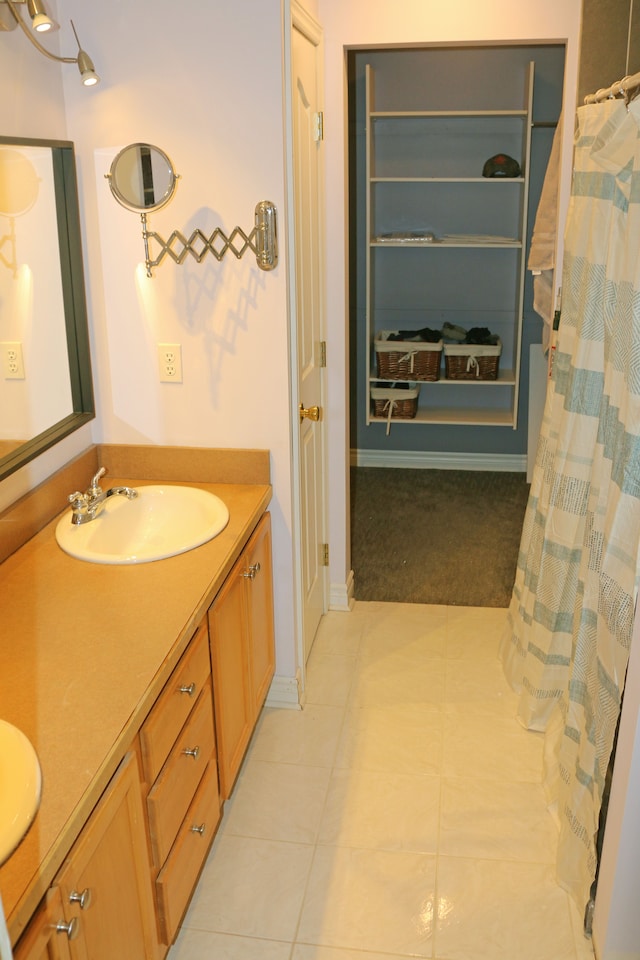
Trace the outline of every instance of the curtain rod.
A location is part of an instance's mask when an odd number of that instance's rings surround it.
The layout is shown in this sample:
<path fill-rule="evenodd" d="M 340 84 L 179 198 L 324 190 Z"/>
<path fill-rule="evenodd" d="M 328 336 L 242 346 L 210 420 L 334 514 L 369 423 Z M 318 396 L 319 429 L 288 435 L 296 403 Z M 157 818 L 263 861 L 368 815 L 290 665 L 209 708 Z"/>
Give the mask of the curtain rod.
<path fill-rule="evenodd" d="M 640 86 L 640 73 L 625 77 L 621 80 L 616 82 L 607 88 L 602 88 L 598 90 L 593 94 L 589 95 L 584 98 L 584 104 L 590 104 L 597 103 L 609 98 L 614 98 L 620 96 L 624 96 L 628 91 Z"/>

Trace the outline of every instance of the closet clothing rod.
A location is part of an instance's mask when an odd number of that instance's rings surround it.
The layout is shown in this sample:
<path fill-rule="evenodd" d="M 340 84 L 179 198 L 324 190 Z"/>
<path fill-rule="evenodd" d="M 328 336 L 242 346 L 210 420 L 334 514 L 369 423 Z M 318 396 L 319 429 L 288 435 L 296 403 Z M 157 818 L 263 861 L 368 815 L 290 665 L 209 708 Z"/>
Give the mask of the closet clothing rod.
<path fill-rule="evenodd" d="M 607 88 L 602 88 L 598 90 L 593 94 L 589 95 L 584 98 L 584 104 L 590 104 L 597 103 L 609 98 L 614 98 L 623 95 L 629 91 L 640 86 L 640 73 L 625 77 L 621 80 L 616 82 Z"/>

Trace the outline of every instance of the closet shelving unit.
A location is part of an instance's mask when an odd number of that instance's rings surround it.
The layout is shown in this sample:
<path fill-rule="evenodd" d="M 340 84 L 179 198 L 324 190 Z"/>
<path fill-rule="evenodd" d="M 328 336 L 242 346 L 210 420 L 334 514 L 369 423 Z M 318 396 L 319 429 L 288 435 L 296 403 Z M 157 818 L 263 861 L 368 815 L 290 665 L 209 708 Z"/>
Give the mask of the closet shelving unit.
<path fill-rule="evenodd" d="M 516 427 L 520 372 L 532 116 L 534 63 L 529 63 L 524 80 L 524 101 L 510 109 L 490 109 L 490 90 L 469 90 L 470 109 L 449 110 L 440 102 L 434 110 L 376 109 L 375 70 L 366 66 L 366 318 L 369 349 L 367 360 L 367 424 L 385 420 L 373 415 L 370 400 L 371 384 L 384 382 L 377 376 L 374 339 L 383 330 L 441 329 L 444 321 L 463 327 L 488 327 L 502 342 L 498 380 L 444 380 L 444 362 L 440 380 L 421 383 L 417 417 L 402 424 L 449 424 Z M 516 178 L 484 178 L 481 173 L 486 160 L 502 152 L 519 161 L 522 175 Z M 523 91 L 522 81 L 513 89 Z"/>

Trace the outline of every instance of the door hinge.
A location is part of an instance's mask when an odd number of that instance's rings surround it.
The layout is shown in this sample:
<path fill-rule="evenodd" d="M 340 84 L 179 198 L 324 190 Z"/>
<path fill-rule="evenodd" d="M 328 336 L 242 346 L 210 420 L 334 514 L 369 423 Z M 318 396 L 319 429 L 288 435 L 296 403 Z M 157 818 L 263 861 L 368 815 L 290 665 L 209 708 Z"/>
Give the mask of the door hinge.
<path fill-rule="evenodd" d="M 319 366 L 324 369 L 327 365 L 326 341 L 320 341 L 320 351 Z"/>
<path fill-rule="evenodd" d="M 329 566 L 329 547 L 328 543 L 321 544 L 321 566 Z"/>
<path fill-rule="evenodd" d="M 313 129 L 313 138 L 316 143 L 324 140 L 324 129 L 323 112 L 320 111 L 316 113 L 315 112 L 313 118 L 314 122 Z"/>

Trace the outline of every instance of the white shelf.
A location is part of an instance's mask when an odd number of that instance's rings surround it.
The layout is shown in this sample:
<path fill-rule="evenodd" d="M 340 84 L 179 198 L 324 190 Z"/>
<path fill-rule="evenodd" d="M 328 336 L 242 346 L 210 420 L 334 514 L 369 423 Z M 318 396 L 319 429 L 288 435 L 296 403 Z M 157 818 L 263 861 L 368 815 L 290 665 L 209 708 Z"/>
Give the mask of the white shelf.
<path fill-rule="evenodd" d="M 379 183 L 467 183 L 492 185 L 499 184 L 524 184 L 524 177 L 432 177 L 418 176 L 404 177 L 397 176 L 393 177 L 375 176 L 370 177 L 370 183 L 374 184 Z"/>
<path fill-rule="evenodd" d="M 397 418 L 391 418 L 391 430 L 397 425 L 417 425 L 432 424 L 484 426 L 494 426 L 513 427 L 513 413 L 509 411 L 485 410 L 475 407 L 466 408 L 433 408 L 429 409 L 419 408 L 415 418 L 411 419 Z M 387 424 L 387 417 L 382 418 L 371 416 L 370 422 Z"/>
<path fill-rule="evenodd" d="M 400 380 L 398 379 L 388 380 L 382 377 L 377 377 L 372 373 L 370 377 L 370 383 L 387 383 L 391 384 L 400 382 L 418 384 L 421 386 L 438 387 L 442 386 L 475 388 L 509 386 L 513 387 L 516 383 L 517 379 L 513 370 L 505 370 L 499 369 L 497 379 L 493 380 L 483 380 L 478 378 L 471 380 L 459 380 L 449 379 L 442 377 L 438 380 L 432 381 Z"/>
<path fill-rule="evenodd" d="M 390 329 L 389 318 L 400 318 L 392 329 L 418 329 L 425 325 L 438 328 L 446 321 L 468 328 L 498 323 L 504 350 L 497 380 L 465 380 L 407 381 L 421 386 L 415 419 L 391 418 L 391 424 L 431 424 L 517 427 L 525 268 L 524 242 L 526 238 L 534 63 L 528 67 L 523 109 L 405 110 L 374 110 L 374 70 L 366 67 L 366 310 L 367 340 L 371 345 L 380 329 Z M 515 178 L 490 178 L 479 176 L 488 157 L 503 152 L 516 158 L 523 173 Z M 370 383 L 392 383 L 371 373 L 367 356 L 367 423 L 386 423 L 388 418 L 371 415 Z M 416 250 L 451 251 L 442 257 L 400 252 Z M 469 90 L 469 102 L 478 101 L 478 91 Z M 493 255 L 499 251 L 514 251 L 510 256 Z M 420 238 L 419 233 L 433 233 L 432 239 Z"/>
<path fill-rule="evenodd" d="M 497 249 L 518 249 L 522 247 L 522 242 L 516 239 L 510 240 L 490 240 L 482 238 L 458 240 L 448 239 L 422 240 L 418 238 L 404 240 L 400 239 L 394 240 L 372 239 L 369 243 L 369 247 L 381 247 L 388 248 L 409 247 L 430 248 L 434 249 L 452 247 L 475 247 Z"/>
<path fill-rule="evenodd" d="M 432 118 L 453 119 L 502 117 L 527 119 L 530 111 L 525 110 L 475 110 L 453 111 L 370 111 L 369 118 L 374 121 L 379 120 Z"/>

